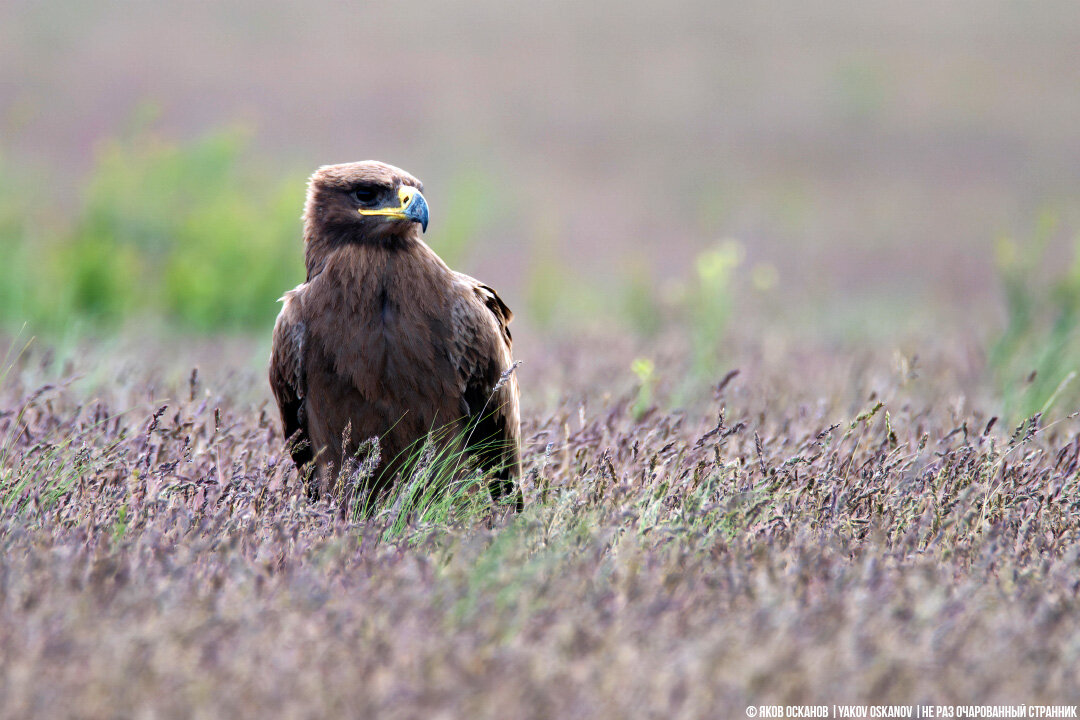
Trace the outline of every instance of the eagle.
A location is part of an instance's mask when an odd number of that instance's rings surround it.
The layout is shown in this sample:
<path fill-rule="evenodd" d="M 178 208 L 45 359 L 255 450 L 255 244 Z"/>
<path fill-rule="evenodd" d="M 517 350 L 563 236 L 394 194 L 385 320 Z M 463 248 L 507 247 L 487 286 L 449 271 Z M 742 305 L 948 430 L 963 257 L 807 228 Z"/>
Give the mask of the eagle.
<path fill-rule="evenodd" d="M 491 287 L 452 269 L 422 240 L 430 216 L 421 181 L 406 171 L 377 160 L 322 166 L 310 177 L 303 218 L 307 281 L 285 294 L 273 333 L 269 380 L 279 408 L 286 443 L 313 499 L 334 493 L 339 473 L 367 447 L 378 447 L 377 465 L 360 491 L 378 495 L 388 490 L 424 445 L 462 453 L 484 472 L 493 498 L 521 508 L 519 394 L 509 324 L 514 315 Z"/>

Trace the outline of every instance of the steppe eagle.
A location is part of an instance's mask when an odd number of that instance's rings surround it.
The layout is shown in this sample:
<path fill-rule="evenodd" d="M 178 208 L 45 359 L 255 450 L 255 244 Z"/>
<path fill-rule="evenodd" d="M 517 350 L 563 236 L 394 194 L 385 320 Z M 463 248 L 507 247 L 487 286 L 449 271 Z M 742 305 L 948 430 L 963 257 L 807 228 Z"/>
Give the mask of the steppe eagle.
<path fill-rule="evenodd" d="M 523 499 L 514 479 L 520 476 L 519 397 L 508 324 L 514 316 L 493 289 L 468 276 L 450 269 L 420 237 L 428 222 L 428 208 L 419 179 L 398 168 L 374 160 L 320 167 L 310 178 L 303 218 L 307 281 L 285 294 L 274 330 L 269 377 L 281 414 L 284 434 L 298 469 L 314 463 L 308 492 L 315 497 L 333 492 L 338 472 L 370 437 L 379 437 L 380 465 L 363 490 L 379 493 L 387 489 L 405 462 L 427 440 L 465 450 L 489 476 L 492 495 L 497 499 L 511 495 L 519 510 Z"/>

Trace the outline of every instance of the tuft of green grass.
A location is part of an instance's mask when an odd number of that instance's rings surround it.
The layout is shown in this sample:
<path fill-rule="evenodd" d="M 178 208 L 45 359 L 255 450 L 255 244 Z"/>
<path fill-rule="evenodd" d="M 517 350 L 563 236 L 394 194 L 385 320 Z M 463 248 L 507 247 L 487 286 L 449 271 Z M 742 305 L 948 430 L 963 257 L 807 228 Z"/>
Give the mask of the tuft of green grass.
<path fill-rule="evenodd" d="M 631 364 L 631 370 L 638 379 L 638 390 L 631 409 L 632 415 L 639 420 L 653 404 L 653 390 L 656 380 L 654 362 L 648 358 L 641 357 L 634 360 Z"/>
<path fill-rule="evenodd" d="M 694 265 L 695 274 L 693 280 L 689 282 L 684 300 L 686 313 L 689 318 L 689 331 L 692 347 L 692 371 L 698 378 L 715 376 L 720 370 L 719 348 L 729 324 L 734 292 L 733 283 L 735 271 L 742 263 L 744 250 L 739 242 L 726 239 L 698 255 Z"/>
<path fill-rule="evenodd" d="M 1041 216 L 1028 242 L 1021 245 L 1006 236 L 998 241 L 996 256 L 1005 303 L 1006 325 L 989 350 L 988 363 L 1002 398 L 1003 411 L 1010 422 L 1017 423 L 1036 414 L 1046 415 L 1057 409 L 1067 414 L 1076 410 L 1080 401 L 1080 385 L 1074 382 L 1080 367 L 1080 338 L 1076 331 L 1080 318 L 1080 236 L 1073 241 L 1073 263 L 1065 272 L 1050 280 L 1046 276 L 1046 255 L 1058 227 L 1057 215 L 1046 210 Z"/>
<path fill-rule="evenodd" d="M 395 458 L 381 458 L 379 437 L 372 437 L 360 443 L 352 458 L 338 472 L 333 494 L 344 515 L 355 521 L 378 520 L 386 524 L 384 538 L 389 539 L 408 533 L 426 532 L 442 526 L 473 523 L 494 509 L 505 510 L 514 506 L 514 494 L 494 502 L 489 491 L 497 474 L 506 468 L 497 465 L 483 469 L 477 466 L 477 458 L 482 456 L 501 457 L 507 441 L 491 440 L 475 443 L 473 436 L 480 420 L 475 419 L 461 428 L 456 424 L 434 429 Z M 384 479 L 378 477 L 381 459 L 395 463 L 395 476 L 386 490 L 378 493 L 369 488 L 382 487 Z"/>

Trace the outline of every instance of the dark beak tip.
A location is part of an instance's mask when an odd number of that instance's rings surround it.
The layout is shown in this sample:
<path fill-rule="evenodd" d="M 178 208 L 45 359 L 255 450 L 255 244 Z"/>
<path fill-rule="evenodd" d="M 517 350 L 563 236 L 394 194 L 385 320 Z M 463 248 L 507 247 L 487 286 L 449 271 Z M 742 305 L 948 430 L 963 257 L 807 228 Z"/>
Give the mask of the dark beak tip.
<path fill-rule="evenodd" d="M 426 200 L 423 195 L 418 193 L 410 205 L 408 212 L 414 221 L 419 222 L 422 227 L 422 232 L 426 232 L 428 224 L 429 214 L 428 206 Z"/>

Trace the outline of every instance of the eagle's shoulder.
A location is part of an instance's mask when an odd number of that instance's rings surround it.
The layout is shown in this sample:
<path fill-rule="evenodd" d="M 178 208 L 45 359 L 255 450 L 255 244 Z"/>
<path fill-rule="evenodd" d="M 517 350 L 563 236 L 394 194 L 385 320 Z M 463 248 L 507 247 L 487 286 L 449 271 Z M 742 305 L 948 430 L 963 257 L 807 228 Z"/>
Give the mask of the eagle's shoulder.
<path fill-rule="evenodd" d="M 486 306 L 504 326 L 508 326 L 515 315 L 492 287 L 474 280 L 475 285 L 474 290 L 475 294 L 483 301 Z"/>
<path fill-rule="evenodd" d="M 469 319 L 494 328 L 505 343 L 508 349 L 512 344 L 512 337 L 508 326 L 515 315 L 493 288 L 463 273 L 454 272 L 454 278 L 458 291 L 454 309 L 456 324 L 460 324 L 460 320 Z"/>
<path fill-rule="evenodd" d="M 304 294 L 310 286 L 310 282 L 305 282 L 298 285 L 294 288 L 284 293 L 277 301 L 283 304 L 282 315 L 294 303 L 300 303 Z"/>
<path fill-rule="evenodd" d="M 511 363 L 512 341 L 508 326 L 513 314 L 492 288 L 465 274 L 454 272 L 452 277 L 454 288 L 451 316 L 452 348 L 460 386 L 462 390 L 471 385 L 490 386 Z"/>

